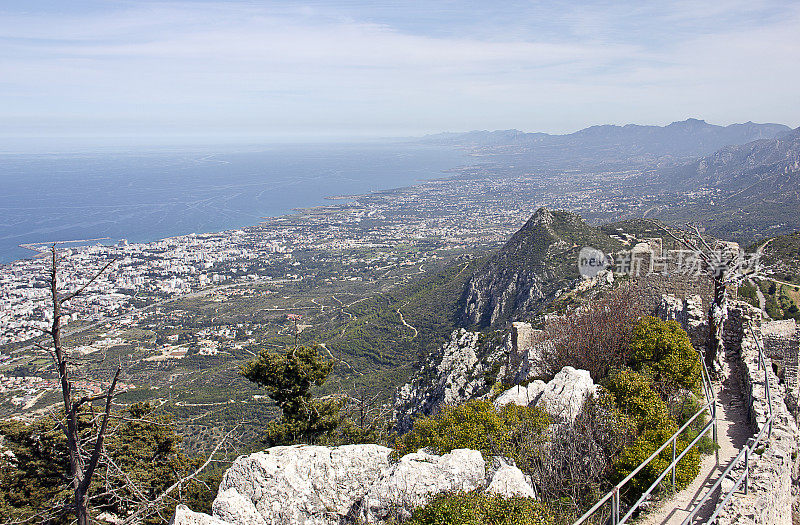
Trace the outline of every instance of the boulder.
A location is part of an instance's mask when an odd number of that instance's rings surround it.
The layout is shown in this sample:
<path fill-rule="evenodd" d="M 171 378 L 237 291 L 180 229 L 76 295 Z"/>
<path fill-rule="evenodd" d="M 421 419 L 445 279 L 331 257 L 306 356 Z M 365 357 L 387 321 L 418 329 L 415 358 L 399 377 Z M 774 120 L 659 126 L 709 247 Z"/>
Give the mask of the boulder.
<path fill-rule="evenodd" d="M 235 488 L 231 488 L 219 492 L 212 505 L 212 511 L 214 516 L 219 518 L 228 523 L 236 524 L 261 525 L 265 525 L 269 523 L 259 512 L 251 499 L 240 494 Z"/>
<path fill-rule="evenodd" d="M 537 380 L 530 383 L 527 387 L 519 385 L 508 389 L 495 399 L 494 404 L 498 409 L 508 404 L 513 403 L 519 406 L 531 406 L 535 405 L 541 395 L 548 386 L 541 380 Z"/>
<path fill-rule="evenodd" d="M 488 488 L 488 492 L 505 496 L 535 497 L 530 482 L 517 467 L 502 458 L 491 458 L 488 469 L 480 451 L 459 448 L 441 456 L 424 449 L 401 458 L 395 463 L 388 462 L 391 449 L 375 445 L 354 445 L 338 447 L 297 445 L 273 448 L 247 456 L 239 457 L 226 472 L 212 506 L 213 516 L 193 512 L 182 505 L 178 506 L 171 525 L 338 525 L 345 522 L 383 523 L 410 518 L 415 509 L 439 494 Z"/>
<path fill-rule="evenodd" d="M 459 449 L 440 456 L 431 453 L 423 449 L 415 453 L 405 455 L 396 464 L 392 465 L 370 489 L 363 501 L 359 518 L 368 523 L 379 523 L 391 518 L 406 519 L 410 517 L 414 509 L 425 504 L 433 497 L 442 493 L 474 490 L 486 486 L 485 463 L 479 450 Z"/>
<path fill-rule="evenodd" d="M 348 515 L 355 504 L 388 467 L 391 449 L 376 445 L 354 445 L 335 447 L 297 445 L 276 447 L 247 456 L 239 457 L 226 472 L 220 485 L 219 494 L 213 505 L 214 515 L 236 524 L 269 525 L 289 524 L 320 525 L 337 524 Z"/>
<path fill-rule="evenodd" d="M 585 370 L 578 370 L 568 366 L 562 369 L 547 385 L 535 405 L 549 414 L 555 419 L 573 422 L 582 408 L 584 402 L 596 393 L 597 387 L 592 380 L 589 372 Z"/>
<path fill-rule="evenodd" d="M 525 497 L 536 498 L 535 492 L 529 480 L 520 469 L 501 458 L 494 458 L 492 459 L 500 464 L 494 471 L 485 492 L 498 495 L 506 498 L 515 497 Z"/>
<path fill-rule="evenodd" d="M 191 511 L 187 506 L 181 504 L 176 507 L 175 512 L 171 520 L 169 525 L 232 525 L 232 524 L 206 514 Z"/>
<path fill-rule="evenodd" d="M 521 406 L 535 406 L 543 410 L 559 421 L 574 421 L 585 401 L 596 393 L 597 387 L 592 380 L 588 371 L 575 369 L 569 366 L 564 368 L 548 383 L 538 380 L 531 383 L 526 387 L 519 385 L 511 388 L 502 393 L 494 402 L 496 409 L 511 403 Z"/>

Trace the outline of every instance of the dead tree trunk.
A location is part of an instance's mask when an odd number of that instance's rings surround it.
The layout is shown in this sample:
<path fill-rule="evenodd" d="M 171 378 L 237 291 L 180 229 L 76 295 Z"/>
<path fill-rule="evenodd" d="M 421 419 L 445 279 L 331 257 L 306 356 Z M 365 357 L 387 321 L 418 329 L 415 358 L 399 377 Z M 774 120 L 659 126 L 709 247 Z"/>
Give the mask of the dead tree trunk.
<path fill-rule="evenodd" d="M 693 235 L 689 234 L 688 239 L 685 232 L 676 232 L 655 221 L 650 221 L 702 260 L 704 273 L 713 281 L 713 293 L 712 302 L 707 313 L 708 335 L 704 351 L 706 364 L 710 371 L 716 371 L 724 349 L 723 331 L 727 313 L 728 286 L 740 283 L 743 278 L 754 275 L 758 271 L 757 262 L 757 256 L 754 260 L 757 266 L 746 271 L 743 253 L 734 253 L 723 243 L 717 241 L 714 248 L 705 240 L 697 226 L 693 227 Z"/>
<path fill-rule="evenodd" d="M 705 356 L 707 367 L 711 370 L 716 370 L 719 357 L 723 354 L 724 348 L 723 333 L 724 327 L 724 323 L 727 317 L 727 289 L 723 274 L 718 275 L 714 273 L 713 280 L 714 289 L 713 292 L 713 300 L 708 312 L 708 320 L 709 334 L 707 340 Z"/>
<path fill-rule="evenodd" d="M 62 332 L 63 305 L 78 296 L 108 268 L 113 261 L 109 262 L 86 283 L 75 291 L 64 296 L 59 293 L 58 270 L 58 255 L 54 244 L 51 248 L 51 260 L 49 280 L 53 315 L 51 327 L 43 330 L 52 338 L 52 347 L 36 344 L 36 346 L 48 351 L 53 359 L 59 378 L 62 393 L 64 416 L 64 421 L 59 421 L 59 426 L 65 435 L 69 454 L 70 476 L 73 493 L 74 510 L 78 525 L 89 525 L 88 499 L 91 481 L 101 456 L 110 413 L 111 405 L 121 368 L 117 367 L 106 393 L 76 398 L 70 367 L 76 364 L 63 347 Z M 79 417 L 81 405 L 105 399 L 105 405 L 101 420 L 94 437 L 87 445 L 92 451 L 85 450 L 80 436 Z"/>

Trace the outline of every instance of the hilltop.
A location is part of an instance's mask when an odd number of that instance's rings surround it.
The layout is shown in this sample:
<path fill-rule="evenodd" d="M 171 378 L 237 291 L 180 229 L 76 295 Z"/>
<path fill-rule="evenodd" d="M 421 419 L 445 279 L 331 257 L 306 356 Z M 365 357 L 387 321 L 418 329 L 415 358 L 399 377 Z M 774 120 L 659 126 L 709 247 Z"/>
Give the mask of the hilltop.
<path fill-rule="evenodd" d="M 584 246 L 591 246 L 608 252 L 621 247 L 621 243 L 597 228 L 588 225 L 578 215 L 564 211 L 552 211 L 541 207 L 511 239 L 482 266 L 473 273 L 465 287 L 460 302 L 459 319 L 463 326 L 487 327 L 500 324 L 511 318 L 535 313 L 553 299 L 556 292 L 572 284 L 578 279 L 577 262 L 578 251 Z"/>
<path fill-rule="evenodd" d="M 678 159 L 708 155 L 725 146 L 747 143 L 759 139 L 772 139 L 790 130 L 788 126 L 770 123 L 762 124 L 750 122 L 725 126 L 714 125 L 698 119 L 690 118 L 663 126 L 628 124 L 623 126 L 613 125 L 601 125 L 593 126 L 568 134 L 527 133 L 515 129 L 499 131 L 472 131 L 464 133 L 448 133 L 425 136 L 422 141 L 427 143 L 446 144 L 467 148 L 482 155 L 514 155 L 515 159 L 537 164 L 541 167 L 562 168 L 594 166 L 629 163 L 641 164 L 655 161 L 663 157 Z"/>

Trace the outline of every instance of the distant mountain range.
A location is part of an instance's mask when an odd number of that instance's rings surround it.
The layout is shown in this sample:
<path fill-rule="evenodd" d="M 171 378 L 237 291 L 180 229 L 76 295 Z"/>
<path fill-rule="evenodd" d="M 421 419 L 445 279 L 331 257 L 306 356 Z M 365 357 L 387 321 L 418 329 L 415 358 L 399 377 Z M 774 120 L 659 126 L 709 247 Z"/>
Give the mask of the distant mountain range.
<path fill-rule="evenodd" d="M 472 131 L 464 133 L 444 133 L 422 137 L 422 142 L 453 145 L 470 149 L 473 153 L 493 155 L 512 155 L 535 163 L 540 167 L 563 168 L 578 168 L 605 164 L 636 163 L 649 163 L 665 157 L 678 160 L 707 155 L 729 145 L 738 145 L 761 139 L 772 139 L 791 130 L 788 126 L 770 123 L 760 124 L 751 122 L 721 126 L 710 124 L 702 120 L 691 118 L 684 121 L 674 122 L 666 126 L 654 126 L 630 124 L 624 126 L 608 125 L 593 126 L 570 134 L 554 135 L 543 133 L 528 133 L 517 130 L 491 131 Z"/>
<path fill-rule="evenodd" d="M 685 166 L 665 171 L 664 176 L 665 182 L 677 183 L 686 188 L 707 187 L 720 187 L 729 190 L 744 190 L 761 184 L 766 189 L 798 190 L 797 183 L 792 187 L 786 184 L 795 181 L 800 169 L 800 128 L 779 134 L 775 137 L 756 140 L 743 144 L 730 145 Z"/>
<path fill-rule="evenodd" d="M 651 183 L 652 190 L 679 196 L 683 193 L 700 192 L 709 196 L 701 201 L 682 202 L 677 198 L 674 204 L 661 208 L 651 215 L 673 222 L 693 221 L 702 223 L 717 235 L 747 242 L 753 241 L 781 233 L 789 233 L 800 229 L 800 127 L 770 139 L 757 140 L 741 145 L 727 146 L 709 155 L 681 166 L 662 169 Z"/>

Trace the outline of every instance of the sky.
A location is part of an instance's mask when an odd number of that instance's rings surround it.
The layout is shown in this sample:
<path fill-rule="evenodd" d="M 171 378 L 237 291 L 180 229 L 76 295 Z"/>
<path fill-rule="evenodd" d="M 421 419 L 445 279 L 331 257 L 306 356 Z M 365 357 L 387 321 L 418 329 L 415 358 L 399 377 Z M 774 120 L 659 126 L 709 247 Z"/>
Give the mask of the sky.
<path fill-rule="evenodd" d="M 716 124 L 751 121 L 800 125 L 800 2 L 747 0 L 681 1 L 464 1 L 406 0 L 391 2 L 353 0 L 297 2 L 244 1 L 6 0 L 0 4 L 0 137 L 5 141 L 40 141 L 48 138 L 158 140 L 284 141 L 402 136 L 477 129 L 507 129 L 567 133 L 595 124 L 664 124 L 694 116 Z"/>

